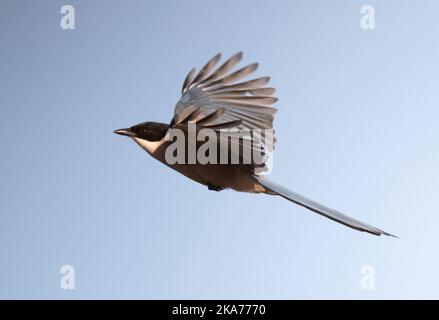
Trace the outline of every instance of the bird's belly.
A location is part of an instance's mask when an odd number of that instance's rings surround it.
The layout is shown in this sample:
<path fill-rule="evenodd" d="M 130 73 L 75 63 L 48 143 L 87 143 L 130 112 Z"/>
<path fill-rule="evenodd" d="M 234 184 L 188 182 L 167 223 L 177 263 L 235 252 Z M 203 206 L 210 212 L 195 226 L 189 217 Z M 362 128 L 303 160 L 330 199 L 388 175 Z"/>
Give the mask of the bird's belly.
<path fill-rule="evenodd" d="M 223 164 L 207 164 L 203 165 L 198 163 L 194 164 L 169 164 L 165 159 L 166 145 L 162 144 L 156 151 L 150 154 L 156 159 L 189 178 L 201 184 L 213 187 L 216 189 L 224 189 L 228 188 L 243 192 L 262 193 L 270 193 L 259 183 L 252 179 L 252 175 L 243 165 Z"/>
<path fill-rule="evenodd" d="M 196 164 L 177 164 L 175 165 L 168 165 L 173 169 L 179 172 L 189 178 L 204 185 L 211 186 L 219 189 L 226 188 L 230 188 L 237 191 L 259 193 L 267 190 L 251 178 L 251 174 L 242 167 L 238 165 L 234 165 L 208 164 L 204 165 Z"/>

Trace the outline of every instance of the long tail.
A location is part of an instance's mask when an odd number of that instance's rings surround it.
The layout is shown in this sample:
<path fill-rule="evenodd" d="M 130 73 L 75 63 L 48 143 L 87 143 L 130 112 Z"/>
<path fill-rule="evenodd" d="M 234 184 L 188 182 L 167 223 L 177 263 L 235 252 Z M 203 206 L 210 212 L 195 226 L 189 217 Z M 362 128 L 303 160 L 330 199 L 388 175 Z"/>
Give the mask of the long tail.
<path fill-rule="evenodd" d="M 364 232 L 367 232 L 378 236 L 385 235 L 395 237 L 397 237 L 382 230 L 345 215 L 338 211 L 327 207 L 307 198 L 287 189 L 263 176 L 258 176 L 253 176 L 255 180 L 266 188 L 284 198 L 330 219 L 354 229 Z"/>

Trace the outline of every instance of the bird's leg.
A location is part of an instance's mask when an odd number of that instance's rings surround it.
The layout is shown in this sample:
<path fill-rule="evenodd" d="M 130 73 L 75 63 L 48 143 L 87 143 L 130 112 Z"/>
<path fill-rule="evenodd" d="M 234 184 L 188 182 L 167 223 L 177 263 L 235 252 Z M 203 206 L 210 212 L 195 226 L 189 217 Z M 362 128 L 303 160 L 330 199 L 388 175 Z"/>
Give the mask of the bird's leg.
<path fill-rule="evenodd" d="M 216 191 L 218 192 L 225 189 L 223 188 L 225 187 L 218 187 L 211 185 L 213 184 L 208 184 L 208 190 Z"/>

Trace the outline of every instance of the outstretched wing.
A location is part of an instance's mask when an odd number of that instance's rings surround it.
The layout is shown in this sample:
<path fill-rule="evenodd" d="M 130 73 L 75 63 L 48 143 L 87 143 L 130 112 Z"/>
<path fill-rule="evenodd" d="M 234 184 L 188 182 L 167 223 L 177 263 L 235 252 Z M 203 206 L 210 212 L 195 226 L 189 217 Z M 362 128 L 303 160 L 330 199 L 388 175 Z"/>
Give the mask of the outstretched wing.
<path fill-rule="evenodd" d="M 242 82 L 237 82 L 255 71 L 258 66 L 256 62 L 235 71 L 231 71 L 242 58 L 243 54 L 239 52 L 231 57 L 220 66 L 214 69 L 220 59 L 221 55 L 217 53 L 195 76 L 195 68 L 190 71 L 183 84 L 181 99 L 177 102 L 171 123 L 171 127 L 178 127 L 186 124 L 190 121 L 196 122 L 198 128 L 210 128 L 216 130 L 235 128 L 238 135 L 242 132 L 252 132 L 247 145 L 251 144 L 251 149 L 263 155 L 266 160 L 274 147 L 274 134 L 270 136 L 268 141 L 265 129 L 273 129 L 273 123 L 274 115 L 277 110 L 270 106 L 278 100 L 271 96 L 276 90 L 266 86 L 270 79 L 269 77 L 262 77 Z"/>

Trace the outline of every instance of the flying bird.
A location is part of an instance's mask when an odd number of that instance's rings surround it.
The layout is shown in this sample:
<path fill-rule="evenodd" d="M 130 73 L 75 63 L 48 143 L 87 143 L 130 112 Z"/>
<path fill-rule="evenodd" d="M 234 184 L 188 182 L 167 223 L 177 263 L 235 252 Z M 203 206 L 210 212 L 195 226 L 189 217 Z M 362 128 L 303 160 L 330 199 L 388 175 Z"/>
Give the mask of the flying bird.
<path fill-rule="evenodd" d="M 184 80 L 181 97 L 174 108 L 174 114 L 170 123 L 144 122 L 128 128 L 115 130 L 114 133 L 132 138 L 137 144 L 154 158 L 187 177 L 203 185 L 207 186 L 209 190 L 220 191 L 224 189 L 231 189 L 241 192 L 260 193 L 279 196 L 332 220 L 354 229 L 376 235 L 394 235 L 350 217 L 336 210 L 327 207 L 288 189 L 270 180 L 264 174 L 268 169 L 267 160 L 274 147 L 274 136 L 271 142 L 260 130 L 272 130 L 274 115 L 277 110 L 271 106 L 278 100 L 272 96 L 276 89 L 267 86 L 270 77 L 261 77 L 245 81 L 240 80 L 256 70 L 259 64 L 254 63 L 234 71 L 236 65 L 241 61 L 243 53 L 239 52 L 217 67 L 222 54 L 215 55 L 197 74 L 193 68 Z M 209 128 L 218 138 L 216 143 L 220 149 L 234 150 L 236 157 L 236 150 L 258 152 L 262 155 L 262 162 L 251 159 L 244 164 L 242 155 L 238 155 L 239 161 L 201 163 L 197 159 L 194 164 L 187 161 L 189 155 L 185 154 L 185 161 L 172 163 L 168 161 L 166 151 L 175 141 L 169 138 L 170 130 L 183 130 L 184 139 L 188 140 L 189 124 L 194 124 L 196 132 Z M 223 138 L 220 132 L 225 130 L 240 132 L 248 131 L 257 133 L 253 136 L 236 139 Z M 185 141 L 186 152 L 191 141 Z M 231 159 L 233 151 L 227 154 L 227 160 Z M 195 148 L 200 148 L 200 141 L 196 141 Z M 232 145 L 239 147 L 234 149 Z"/>

